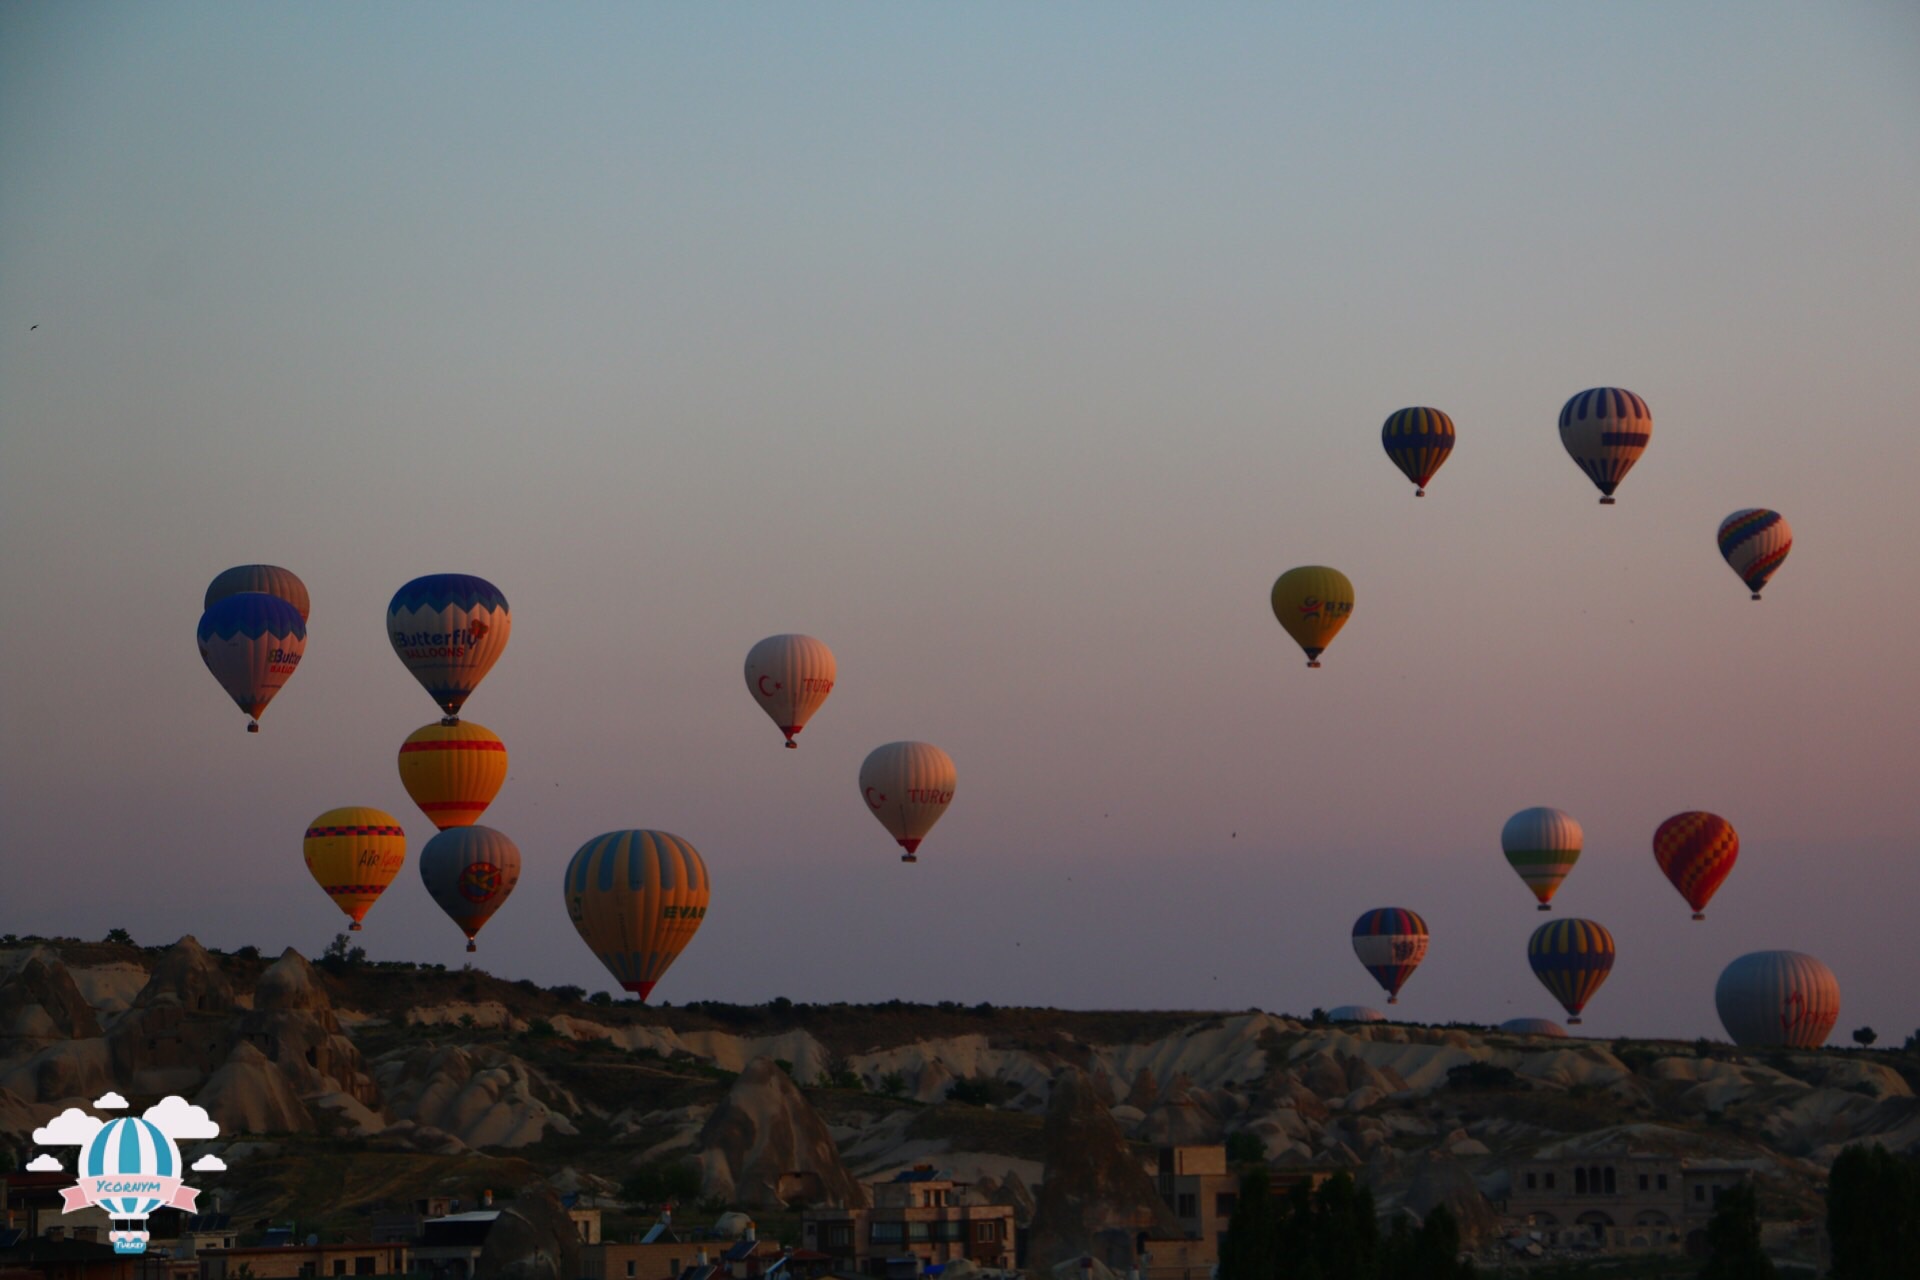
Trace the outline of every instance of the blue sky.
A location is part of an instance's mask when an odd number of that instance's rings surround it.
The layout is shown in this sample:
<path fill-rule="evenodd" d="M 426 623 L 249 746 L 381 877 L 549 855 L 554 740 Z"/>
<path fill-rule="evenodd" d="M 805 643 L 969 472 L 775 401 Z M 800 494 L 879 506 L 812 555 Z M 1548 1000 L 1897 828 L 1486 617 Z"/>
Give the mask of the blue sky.
<path fill-rule="evenodd" d="M 1377 997 L 1346 945 L 1350 920 L 1379 904 L 1422 910 L 1436 938 L 1401 1007 L 1433 1020 L 1556 1012 L 1523 963 L 1532 902 L 1497 852 L 1504 818 L 1533 803 L 1574 812 L 1589 848 L 1558 902 L 1613 929 L 1622 959 L 1588 1017 L 1596 1033 L 1713 1033 L 1712 979 L 1736 954 L 1769 946 L 1813 951 L 1840 975 L 1846 1030 L 1909 1031 L 1915 763 L 1912 367 L 1920 316 L 1920 19 L 1908 5 L 1034 6 L 74 5 L 0 11 L 0 787 L 13 882 L 0 929 L 321 948 L 341 924 L 298 858 L 306 820 L 335 804 L 377 804 L 426 837 L 392 764 L 399 740 L 434 714 L 380 632 L 391 592 L 420 572 L 481 573 L 513 602 L 513 643 L 467 710 L 507 740 L 514 772 L 487 820 L 521 844 L 527 876 L 482 937 L 481 962 L 512 976 L 605 985 L 561 911 L 558 870 L 583 841 L 613 827 L 659 826 L 693 841 L 713 868 L 716 906 L 659 998 L 915 999 L 1295 1010 Z M 315 600 L 307 660 L 251 738 L 188 639 L 209 578 L 253 559 L 293 567 Z M 960 771 L 954 808 L 908 868 L 857 803 L 854 772 L 872 745 L 909 736 L 942 744 Z M 1653 406 L 1655 439 L 1613 508 L 1601 510 L 1553 429 L 1567 396 L 1603 383 L 1632 387 Z M 746 697 L 738 665 L 754 640 L 794 629 L 834 646 L 841 685 L 792 753 Z M 1655 870 L 1647 842 L 1661 818 L 1697 806 L 1726 814 L 1743 835 L 1743 861 L 1698 926 Z M 1303 562 L 1340 566 L 1357 584 L 1355 620 L 1311 673 L 1266 609 L 1272 578 Z M 1782 509 L 1798 543 L 1763 604 L 1751 604 L 1712 546 L 1720 517 L 1751 504 Z M 372 954 L 459 963 L 461 941 L 408 869 L 368 918 Z M 1461 444 L 1419 503 L 1377 445 L 1380 420 L 1408 403 L 1447 409 Z"/>

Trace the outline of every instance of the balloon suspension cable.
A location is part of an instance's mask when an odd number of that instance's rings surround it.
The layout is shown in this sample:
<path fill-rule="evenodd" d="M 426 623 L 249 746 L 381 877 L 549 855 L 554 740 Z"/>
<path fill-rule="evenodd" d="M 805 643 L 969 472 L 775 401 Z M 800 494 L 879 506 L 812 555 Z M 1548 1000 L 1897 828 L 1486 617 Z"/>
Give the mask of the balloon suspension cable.
<path fill-rule="evenodd" d="M 252 733 L 257 733 L 261 730 L 257 720 L 251 720 L 247 727 L 247 732 Z"/>

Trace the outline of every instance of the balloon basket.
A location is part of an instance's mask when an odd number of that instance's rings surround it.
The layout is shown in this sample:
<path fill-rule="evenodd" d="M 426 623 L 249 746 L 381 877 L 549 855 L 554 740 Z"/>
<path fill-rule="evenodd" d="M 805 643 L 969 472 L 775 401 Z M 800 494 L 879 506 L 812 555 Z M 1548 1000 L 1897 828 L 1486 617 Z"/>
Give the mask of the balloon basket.
<path fill-rule="evenodd" d="M 1754 592 L 1751 596 L 1751 600 L 1757 602 L 1762 599 L 1760 592 Z"/>
<path fill-rule="evenodd" d="M 247 732 L 252 733 L 258 733 L 260 729 L 259 723 L 257 721 L 250 721 L 247 727 Z"/>
<path fill-rule="evenodd" d="M 1603 496 L 1599 501 L 1599 505 L 1615 505 L 1615 498 L 1611 496 Z"/>
<path fill-rule="evenodd" d="M 797 749 L 797 743 L 790 739 L 785 742 L 785 748 L 790 750 Z"/>
<path fill-rule="evenodd" d="M 443 716 L 440 722 L 441 727 L 454 727 L 460 724 L 459 716 L 450 714 Z"/>
<path fill-rule="evenodd" d="M 901 862 L 912 863 L 917 862 L 916 854 L 908 853 L 902 855 Z"/>
<path fill-rule="evenodd" d="M 1698 912 L 1693 913 L 1692 918 L 1695 921 L 1700 921 L 1704 920 L 1704 912 Z"/>
<path fill-rule="evenodd" d="M 1387 1001 L 1387 1003 L 1391 1005 L 1397 1003 L 1397 995 L 1390 995 Z"/>
<path fill-rule="evenodd" d="M 1423 487 L 1416 490 L 1415 498 L 1425 497 L 1425 491 Z"/>
<path fill-rule="evenodd" d="M 1551 910 L 1550 904 L 1543 902 L 1538 905 L 1537 910 L 1543 912 L 1547 912 Z"/>
<path fill-rule="evenodd" d="M 362 931 L 363 925 L 357 920 L 349 923 L 349 931 L 352 932 Z"/>
<path fill-rule="evenodd" d="M 1306 664 L 1309 669 L 1316 669 L 1320 668 L 1322 664 L 1317 660 L 1311 660 Z"/>
<path fill-rule="evenodd" d="M 477 946 L 475 942 L 470 939 L 467 944 L 466 949 L 467 953 L 473 953 L 477 951 Z"/>
<path fill-rule="evenodd" d="M 1569 1025 L 1582 1025 L 1582 1019 L 1577 1016 L 1570 1016 L 1568 1020 Z"/>

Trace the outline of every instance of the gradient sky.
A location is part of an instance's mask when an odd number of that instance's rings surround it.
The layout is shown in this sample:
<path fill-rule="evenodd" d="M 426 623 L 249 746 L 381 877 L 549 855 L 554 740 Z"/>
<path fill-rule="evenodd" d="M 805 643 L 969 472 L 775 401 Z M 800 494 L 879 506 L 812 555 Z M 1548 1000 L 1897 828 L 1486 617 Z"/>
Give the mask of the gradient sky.
<path fill-rule="evenodd" d="M 1586 1019 L 1593 1034 L 1718 1035 L 1713 980 L 1741 952 L 1784 946 L 1822 956 L 1843 985 L 1840 1037 L 1865 1022 L 1895 1040 L 1919 1024 L 1920 907 L 1916 361 L 1920 335 L 1920 8 L 1896 1 L 1823 5 L 401 5 L 7 4 L 0 17 L 0 930 L 319 950 L 345 923 L 304 871 L 300 834 L 324 808 L 371 803 L 428 836 L 393 767 L 398 742 L 437 714 L 383 636 L 389 596 L 422 572 L 480 573 L 512 602 L 513 642 L 467 710 L 508 742 L 513 773 L 486 820 L 522 847 L 523 883 L 482 936 L 479 962 L 507 976 L 611 986 L 564 916 L 559 871 L 580 843 L 613 827 L 662 827 L 694 842 L 713 869 L 715 907 L 657 997 L 1305 1009 L 1383 999 L 1348 949 L 1353 917 L 1388 903 L 1423 912 L 1435 942 L 1399 1007 L 1418 1020 L 1560 1014 L 1524 962 L 1537 912 L 1497 846 L 1505 817 L 1535 803 L 1575 813 L 1589 843 L 1556 908 L 1609 925 L 1620 961 Z M 248 560 L 288 565 L 313 592 L 308 657 L 252 737 L 191 640 L 207 580 Z M 930 739 L 958 763 L 957 799 L 911 868 L 857 800 L 855 770 L 874 744 Z M 1655 412 L 1653 443 L 1609 509 L 1564 453 L 1554 424 L 1567 396 L 1603 383 L 1633 388 Z M 787 629 L 815 633 L 837 652 L 841 683 L 793 753 L 747 696 L 739 665 L 754 640 Z M 1722 812 L 1742 833 L 1742 860 L 1699 925 L 1655 868 L 1651 830 L 1686 807 Z M 1354 619 L 1313 673 L 1268 611 L 1273 577 L 1303 562 L 1338 565 L 1357 585 Z M 462 937 L 427 897 L 410 860 L 361 935 L 372 957 L 462 963 Z M 1752 604 L 1713 546 L 1719 519 L 1752 504 L 1784 511 L 1798 541 L 1762 604 Z M 1381 419 L 1407 403 L 1450 411 L 1460 445 L 1422 502 L 1379 449 Z"/>

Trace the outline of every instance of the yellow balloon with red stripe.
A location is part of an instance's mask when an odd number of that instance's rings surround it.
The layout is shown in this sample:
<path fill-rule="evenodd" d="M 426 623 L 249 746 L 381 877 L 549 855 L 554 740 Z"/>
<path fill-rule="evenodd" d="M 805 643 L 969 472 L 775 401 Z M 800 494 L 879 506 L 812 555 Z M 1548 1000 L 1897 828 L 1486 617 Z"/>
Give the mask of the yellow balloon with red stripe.
<path fill-rule="evenodd" d="M 314 819 L 305 832 L 304 849 L 306 865 L 318 884 L 351 920 L 350 930 L 360 931 L 364 916 L 401 869 L 406 855 L 406 837 L 397 820 L 382 810 L 360 806 L 349 806 L 328 810 Z"/>
<path fill-rule="evenodd" d="M 1320 668 L 1319 656 L 1351 617 L 1354 605 L 1354 590 L 1351 582 L 1341 571 L 1325 566 L 1302 566 L 1287 571 L 1276 580 L 1270 594 L 1271 607 L 1279 623 L 1307 654 L 1309 667 Z"/>
<path fill-rule="evenodd" d="M 434 722 L 412 733 L 399 748 L 398 767 L 403 786 L 419 808 L 441 830 L 475 824 L 502 788 L 510 764 L 504 743 L 488 729 L 471 721 Z"/>

